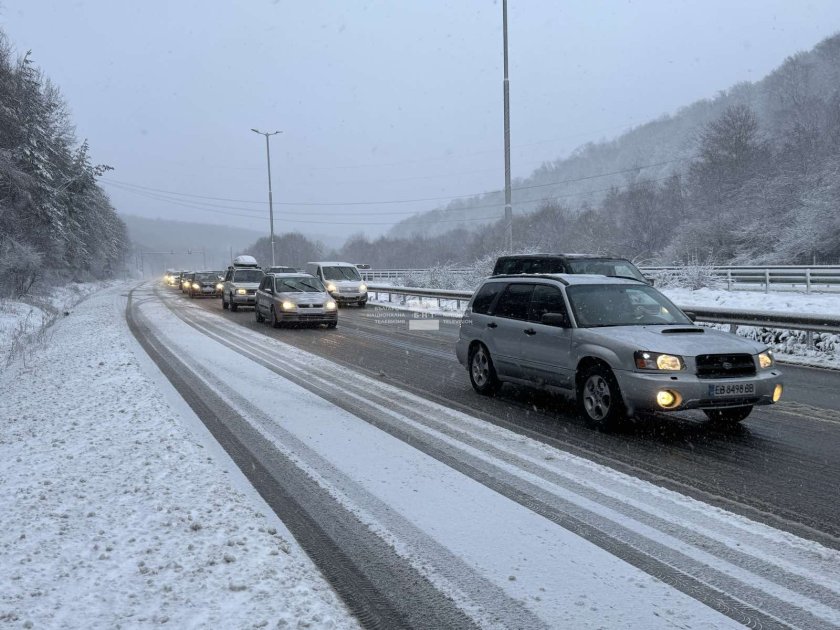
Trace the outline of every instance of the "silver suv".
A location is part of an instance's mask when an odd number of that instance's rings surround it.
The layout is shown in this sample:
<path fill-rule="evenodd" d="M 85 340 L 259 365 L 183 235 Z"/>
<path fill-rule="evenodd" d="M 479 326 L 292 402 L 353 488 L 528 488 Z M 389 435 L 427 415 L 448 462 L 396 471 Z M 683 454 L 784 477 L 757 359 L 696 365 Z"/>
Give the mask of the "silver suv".
<path fill-rule="evenodd" d="M 782 396 L 782 382 L 770 350 L 760 344 L 725 332 L 698 326 L 656 289 L 642 282 L 594 275 L 553 274 L 537 276 L 496 276 L 485 281 L 474 295 L 464 315 L 456 348 L 457 359 L 467 368 L 473 388 L 481 394 L 493 394 L 504 381 L 557 390 L 575 397 L 586 421 L 599 428 L 608 428 L 636 412 L 702 409 L 711 420 L 733 423 L 746 419 L 754 406 L 774 403 Z"/>
<path fill-rule="evenodd" d="M 238 310 L 238 306 L 254 306 L 256 292 L 265 274 L 256 264 L 255 260 L 249 256 L 241 256 L 236 258 L 233 265 L 228 268 L 222 284 L 221 296 L 223 309 L 229 309 L 234 312 Z"/>

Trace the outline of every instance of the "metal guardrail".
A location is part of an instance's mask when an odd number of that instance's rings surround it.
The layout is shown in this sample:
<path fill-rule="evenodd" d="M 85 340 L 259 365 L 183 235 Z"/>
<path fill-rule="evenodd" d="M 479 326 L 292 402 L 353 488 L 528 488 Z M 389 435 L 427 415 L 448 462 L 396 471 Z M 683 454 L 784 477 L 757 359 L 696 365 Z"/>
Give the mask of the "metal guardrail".
<path fill-rule="evenodd" d="M 817 314 L 792 314 L 769 311 L 751 311 L 736 309 L 726 309 L 695 306 L 680 306 L 684 311 L 691 314 L 697 322 L 730 325 L 730 332 L 736 333 L 738 326 L 750 326 L 784 330 L 805 331 L 807 347 L 813 347 L 813 333 L 840 333 L 840 317 Z M 442 301 L 454 301 L 458 310 L 470 300 L 473 295 L 472 291 L 443 290 L 413 287 L 402 287 L 383 285 L 368 285 L 368 292 L 374 294 L 378 302 L 380 294 L 386 294 L 388 302 L 393 303 L 393 296 L 413 297 L 433 299 L 437 301 L 438 306 L 442 307 Z"/>
<path fill-rule="evenodd" d="M 808 294 L 814 286 L 840 287 L 840 266 L 830 265 L 797 266 L 793 265 L 778 265 L 774 266 L 716 266 L 711 268 L 711 273 L 725 283 L 729 291 L 735 284 L 748 285 L 761 285 L 767 293 L 772 285 L 804 286 Z M 366 281 L 381 279 L 399 279 L 411 274 L 426 273 L 428 269 L 371 269 L 359 271 Z M 671 272 L 678 272 L 681 267 L 671 266 L 641 267 L 642 272 L 653 278 Z M 456 275 L 471 273 L 475 270 L 468 268 L 453 268 L 446 271 Z"/>

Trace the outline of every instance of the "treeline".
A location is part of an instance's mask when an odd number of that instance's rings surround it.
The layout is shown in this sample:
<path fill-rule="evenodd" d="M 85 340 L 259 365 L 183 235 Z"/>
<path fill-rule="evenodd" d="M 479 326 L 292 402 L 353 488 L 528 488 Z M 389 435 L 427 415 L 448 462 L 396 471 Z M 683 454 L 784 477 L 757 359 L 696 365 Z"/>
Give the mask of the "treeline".
<path fill-rule="evenodd" d="M 59 90 L 34 64 L 29 53 L 17 58 L 4 33 L 0 30 L 0 295 L 25 295 L 39 281 L 87 280 L 111 277 L 122 268 L 122 256 L 128 245 L 125 227 L 96 180 L 108 167 L 91 163 L 87 141 L 78 142 L 63 98 Z"/>

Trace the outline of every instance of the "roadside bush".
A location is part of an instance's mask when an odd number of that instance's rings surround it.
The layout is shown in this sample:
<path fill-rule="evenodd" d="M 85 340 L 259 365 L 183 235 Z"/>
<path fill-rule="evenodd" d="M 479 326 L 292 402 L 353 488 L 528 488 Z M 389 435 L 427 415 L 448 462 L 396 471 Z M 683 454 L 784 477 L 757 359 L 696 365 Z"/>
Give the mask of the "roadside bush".
<path fill-rule="evenodd" d="M 703 262 L 696 258 L 691 258 L 684 264 L 679 266 L 674 269 L 660 272 L 656 278 L 656 286 L 662 288 L 681 288 L 696 290 L 705 288 L 712 289 L 725 288 L 725 280 L 715 273 L 714 262 L 710 260 Z"/>
<path fill-rule="evenodd" d="M 40 277 L 42 266 L 42 255 L 29 245 L 19 243 L 8 238 L 0 244 L 0 295 L 15 298 L 21 298 L 28 294 L 31 289 Z"/>

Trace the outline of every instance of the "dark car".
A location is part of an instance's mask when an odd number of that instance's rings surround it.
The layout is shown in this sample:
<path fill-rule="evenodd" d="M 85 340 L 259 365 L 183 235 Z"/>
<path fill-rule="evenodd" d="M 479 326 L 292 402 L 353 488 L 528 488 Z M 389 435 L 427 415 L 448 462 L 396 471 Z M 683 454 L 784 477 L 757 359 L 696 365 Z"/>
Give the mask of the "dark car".
<path fill-rule="evenodd" d="M 220 281 L 220 272 L 216 271 L 202 271 L 194 274 L 187 292 L 191 298 L 200 297 L 217 297 L 220 292 L 217 287 Z"/>
<path fill-rule="evenodd" d="M 582 254 L 564 254 L 536 253 L 504 256 L 498 258 L 491 275 L 546 274 L 566 273 L 571 274 L 590 274 L 633 279 L 652 284 L 631 261 L 623 258 Z"/>
<path fill-rule="evenodd" d="M 182 293 L 188 293 L 193 282 L 195 276 L 195 272 L 189 271 L 191 272 L 184 272 L 181 277 L 180 288 Z"/>

